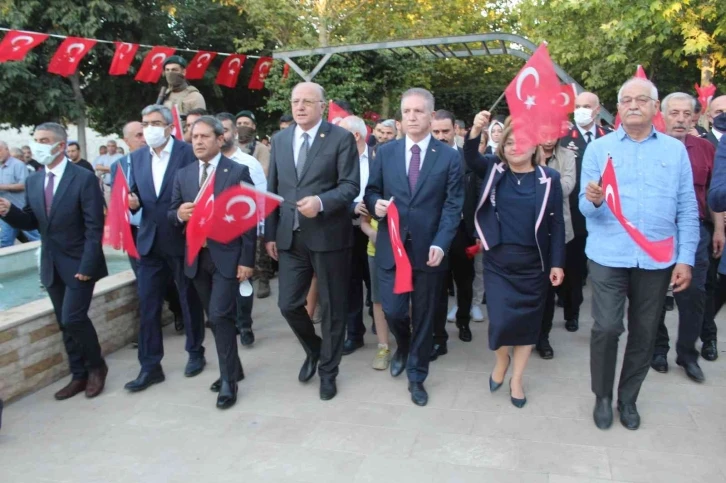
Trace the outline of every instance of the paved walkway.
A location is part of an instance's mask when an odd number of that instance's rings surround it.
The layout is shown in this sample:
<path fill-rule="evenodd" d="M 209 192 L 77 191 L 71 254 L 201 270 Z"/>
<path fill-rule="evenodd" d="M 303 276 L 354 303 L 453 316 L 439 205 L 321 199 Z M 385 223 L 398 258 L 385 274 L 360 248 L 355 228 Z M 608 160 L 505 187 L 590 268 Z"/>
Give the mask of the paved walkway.
<path fill-rule="evenodd" d="M 404 379 L 370 369 L 376 346 L 369 332 L 366 347 L 344 358 L 338 380 L 339 395 L 330 402 L 319 401 L 317 379 L 306 386 L 297 382 L 297 373 L 305 355 L 280 315 L 272 297 L 255 303 L 255 347 L 240 350 L 247 377 L 241 384 L 238 405 L 225 412 L 215 409 L 215 396 L 207 388 L 217 376 L 217 362 L 210 331 L 207 335 L 208 366 L 200 376 L 188 380 L 182 375 L 185 358 L 182 338 L 166 328 L 165 382 L 137 395 L 124 392 L 123 384 L 137 375 L 136 353 L 129 346 L 108 357 L 110 371 L 106 392 L 94 401 L 80 396 L 64 402 L 53 401 L 52 394 L 66 382 L 62 381 L 6 407 L 0 439 L 0 481 L 9 483 L 64 482 L 82 483 L 177 482 L 451 483 L 514 482 L 538 483 L 651 482 L 726 482 L 726 352 L 715 363 L 701 362 L 708 381 L 702 387 L 688 380 L 669 353 L 670 374 L 649 373 L 638 402 L 643 421 L 640 431 L 628 432 L 617 421 L 609 431 L 599 431 L 592 423 L 591 412 L 594 400 L 589 388 L 589 306 L 584 307 L 580 331 L 572 335 L 564 330 L 559 309 L 552 335 L 555 359 L 547 362 L 534 355 L 528 369 L 525 388 L 529 403 L 520 411 L 510 404 L 506 388 L 491 396 L 486 382 L 494 359 L 486 344 L 486 324 L 473 324 L 474 342 L 461 343 L 450 323 L 449 354 L 433 364 L 426 385 L 430 395 L 429 405 L 422 409 L 411 404 Z M 675 325 L 675 312 L 668 314 L 669 329 Z"/>

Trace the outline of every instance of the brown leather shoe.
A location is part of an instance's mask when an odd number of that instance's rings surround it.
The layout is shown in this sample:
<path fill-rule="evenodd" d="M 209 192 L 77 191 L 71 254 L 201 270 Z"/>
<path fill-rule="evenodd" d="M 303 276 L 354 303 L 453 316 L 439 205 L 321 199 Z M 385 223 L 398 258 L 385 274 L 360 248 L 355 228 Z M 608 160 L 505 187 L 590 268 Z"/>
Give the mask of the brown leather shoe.
<path fill-rule="evenodd" d="M 68 399 L 85 390 L 87 386 L 87 380 L 78 380 L 72 379 L 69 384 L 57 392 L 56 392 L 54 396 L 56 400 L 63 400 Z"/>
<path fill-rule="evenodd" d="M 108 372 L 108 368 L 104 360 L 103 365 L 95 369 L 89 370 L 89 377 L 85 392 L 87 398 L 92 398 L 98 396 L 104 389 L 106 377 Z"/>

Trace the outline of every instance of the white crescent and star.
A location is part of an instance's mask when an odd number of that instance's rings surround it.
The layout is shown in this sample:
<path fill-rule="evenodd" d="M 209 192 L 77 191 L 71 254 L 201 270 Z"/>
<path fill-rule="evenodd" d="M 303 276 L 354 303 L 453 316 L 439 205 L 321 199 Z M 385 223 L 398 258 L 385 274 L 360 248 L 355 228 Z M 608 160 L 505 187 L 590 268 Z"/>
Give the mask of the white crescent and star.
<path fill-rule="evenodd" d="M 241 64 L 241 59 L 238 57 L 236 57 L 231 59 L 228 65 L 230 75 L 234 75 L 236 71 L 237 70 L 238 70 Z M 234 65 L 236 62 L 236 67 L 233 67 L 233 63 Z"/>
<path fill-rule="evenodd" d="M 540 80 L 538 71 L 533 67 L 530 66 L 523 69 L 519 76 L 517 77 L 516 86 L 515 84 L 517 98 L 522 102 L 521 91 L 522 85 L 525 79 L 530 76 L 534 77 L 535 83 L 535 88 L 538 88 Z M 523 102 L 527 107 L 527 109 L 531 109 L 532 106 L 536 105 L 535 100 L 535 96 L 527 95 L 527 99 Z"/>
<path fill-rule="evenodd" d="M 225 209 L 226 214 L 224 218 L 227 222 L 235 221 L 234 217 L 230 213 L 230 208 L 236 204 L 240 203 L 244 203 L 248 205 L 248 213 L 240 219 L 244 220 L 251 217 L 255 214 L 256 210 L 256 203 L 251 197 L 243 195 L 238 195 L 231 198 L 227 203 Z"/>
<path fill-rule="evenodd" d="M 86 46 L 81 43 L 74 43 L 69 45 L 65 53 L 69 56 L 68 59 L 69 63 L 75 63 L 76 59 L 75 55 L 82 54 L 86 50 Z M 74 51 L 77 53 L 74 55 Z"/>
<path fill-rule="evenodd" d="M 133 49 L 133 44 L 129 43 L 122 42 L 119 49 L 119 59 L 123 59 L 125 55 L 123 51 L 123 46 L 128 46 L 126 53 L 131 53 Z"/>
<path fill-rule="evenodd" d="M 570 95 L 565 92 L 560 92 L 560 97 L 561 95 L 564 99 L 564 102 L 562 103 L 562 107 L 565 107 L 569 105 L 570 103 Z"/>
<path fill-rule="evenodd" d="M 268 74 L 271 66 L 271 62 L 269 61 L 265 61 L 260 64 L 259 69 L 259 76 L 260 80 L 263 80 Z"/>
<path fill-rule="evenodd" d="M 153 70 L 157 69 L 162 62 L 166 59 L 167 55 L 164 53 L 156 53 L 151 59 L 151 63 L 153 64 L 152 69 Z M 157 63 L 156 61 L 157 57 L 158 58 L 162 59 Z"/>
<path fill-rule="evenodd" d="M 26 35 L 19 35 L 11 40 L 11 45 L 13 45 L 13 51 L 18 51 L 21 47 L 31 45 L 34 41 L 33 37 Z M 21 40 L 25 41 L 23 45 L 17 45 L 18 41 L 19 41 Z"/>
<path fill-rule="evenodd" d="M 204 63 L 208 62 L 211 58 L 211 54 L 209 53 L 204 53 L 198 58 L 197 67 L 200 68 L 202 67 Z"/>
<path fill-rule="evenodd" d="M 390 229 L 392 237 L 393 237 L 400 240 L 400 236 L 398 233 L 397 227 L 395 223 L 396 222 L 391 222 L 390 225 Z M 402 252 L 400 246 L 397 246 L 397 249 L 399 257 L 402 256 Z"/>
<path fill-rule="evenodd" d="M 618 213 L 617 203 L 614 191 L 612 184 L 608 184 L 605 188 L 605 199 L 608 204 L 611 208 L 614 213 Z"/>

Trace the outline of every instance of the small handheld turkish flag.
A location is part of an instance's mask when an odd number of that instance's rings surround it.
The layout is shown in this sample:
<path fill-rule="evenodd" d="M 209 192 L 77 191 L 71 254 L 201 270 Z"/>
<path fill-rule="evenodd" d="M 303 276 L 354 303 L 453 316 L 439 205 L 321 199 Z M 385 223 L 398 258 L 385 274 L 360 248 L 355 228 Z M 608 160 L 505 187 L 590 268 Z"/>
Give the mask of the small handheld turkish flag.
<path fill-rule="evenodd" d="M 195 207 L 186 229 L 187 253 L 187 261 L 190 266 L 196 257 L 206 241 L 210 229 L 215 206 L 214 193 L 214 188 L 215 172 L 212 172 L 201 189 L 195 201 Z"/>
<path fill-rule="evenodd" d="M 260 57 L 255 66 L 249 82 L 248 88 L 252 90 L 259 90 L 264 88 L 265 80 L 269 74 L 273 59 L 270 57 Z"/>
<path fill-rule="evenodd" d="M 284 79 L 288 79 L 290 67 L 286 62 L 283 67 L 283 73 L 282 78 Z"/>
<path fill-rule="evenodd" d="M 403 243 L 400 232 L 399 213 L 395 205 L 392 201 L 388 207 L 387 219 L 390 242 L 396 267 L 394 286 L 394 294 L 401 294 L 413 291 L 413 280 L 412 267 Z"/>
<path fill-rule="evenodd" d="M 216 52 L 203 51 L 199 51 L 190 62 L 186 69 L 186 74 L 185 76 L 187 80 L 197 80 L 202 79 L 211 62 L 217 56 Z"/>
<path fill-rule="evenodd" d="M 235 88 L 237 84 L 239 75 L 242 67 L 246 59 L 246 55 L 237 54 L 233 54 L 227 57 L 220 67 L 215 83 L 221 85 L 231 88 Z"/>
<path fill-rule="evenodd" d="M 559 98 L 557 100 L 557 106 L 559 107 L 568 115 L 574 112 L 575 108 L 577 93 L 576 89 L 575 84 L 566 84 L 561 86 L 561 90 Z"/>
<path fill-rule="evenodd" d="M 136 82 L 137 81 L 148 83 L 157 83 L 163 72 L 163 64 L 166 59 L 172 55 L 173 55 L 176 49 L 168 47 L 159 46 L 155 46 L 145 57 L 135 77 Z"/>
<path fill-rule="evenodd" d="M 139 45 L 125 42 L 115 42 L 116 48 L 109 72 L 110 75 L 118 76 L 118 75 L 126 75 L 135 57 L 136 52 L 138 51 Z"/>
<path fill-rule="evenodd" d="M 46 40 L 50 36 L 46 34 L 14 30 L 7 33 L 0 44 L 0 63 L 8 61 L 22 61 L 30 50 Z"/>
<path fill-rule="evenodd" d="M 717 88 L 714 84 L 710 84 L 701 88 L 697 82 L 695 85 L 695 89 L 698 95 L 698 100 L 702 108 L 702 112 L 706 112 L 711 101 L 714 95 Z"/>
<path fill-rule="evenodd" d="M 328 109 L 328 121 L 332 124 L 337 125 L 346 117 L 352 115 L 330 99 Z"/>
<path fill-rule="evenodd" d="M 282 198 L 270 193 L 259 191 L 248 185 L 243 184 L 234 186 L 224 191 L 216 200 L 212 226 L 208 234 L 208 238 L 221 243 L 227 243 L 253 229 L 281 204 Z"/>
<path fill-rule="evenodd" d="M 175 138 L 180 140 L 183 139 L 184 132 L 183 131 L 180 113 L 176 104 L 172 104 L 171 113 L 172 113 L 173 125 L 172 134 Z"/>
<path fill-rule="evenodd" d="M 60 45 L 51 60 L 48 67 L 48 72 L 60 75 L 66 77 L 73 75 L 76 71 L 79 63 L 92 47 L 96 44 L 97 40 L 75 37 L 67 37 Z"/>
<path fill-rule="evenodd" d="M 110 246 L 117 250 L 121 249 L 133 257 L 138 259 L 139 255 L 135 245 L 130 226 L 128 197 L 129 191 L 129 187 L 123 170 L 119 166 L 115 177 L 104 227 L 103 245 Z"/>

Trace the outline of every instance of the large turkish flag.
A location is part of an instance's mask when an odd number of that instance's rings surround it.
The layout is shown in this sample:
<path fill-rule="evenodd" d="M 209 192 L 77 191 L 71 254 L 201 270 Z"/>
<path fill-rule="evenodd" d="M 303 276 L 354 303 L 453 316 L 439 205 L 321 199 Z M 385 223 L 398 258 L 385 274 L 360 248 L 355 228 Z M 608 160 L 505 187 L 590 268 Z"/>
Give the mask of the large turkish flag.
<path fill-rule="evenodd" d="M 50 35 L 31 32 L 13 30 L 7 33 L 0 44 L 0 63 L 8 61 L 22 61 L 29 51 L 47 39 Z"/>
<path fill-rule="evenodd" d="M 83 58 L 97 42 L 96 40 L 76 37 L 67 37 L 59 46 L 51 60 L 48 67 L 48 72 L 67 77 L 72 75 L 76 72 L 78 65 Z"/>
<path fill-rule="evenodd" d="M 175 53 L 175 48 L 156 46 L 146 55 L 140 68 L 135 77 L 136 82 L 137 81 L 148 83 L 155 83 L 159 81 L 159 79 L 163 72 L 163 62 L 169 57 Z"/>

